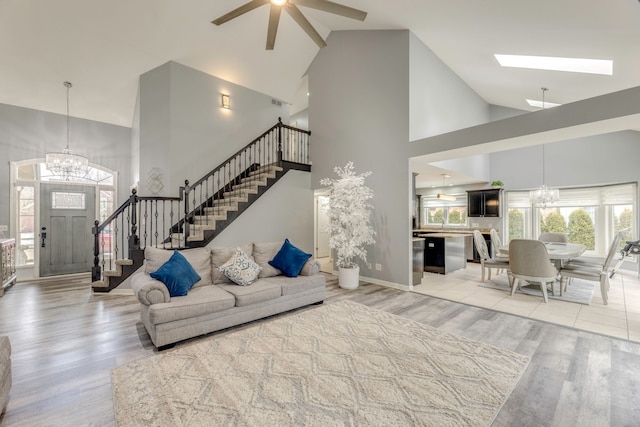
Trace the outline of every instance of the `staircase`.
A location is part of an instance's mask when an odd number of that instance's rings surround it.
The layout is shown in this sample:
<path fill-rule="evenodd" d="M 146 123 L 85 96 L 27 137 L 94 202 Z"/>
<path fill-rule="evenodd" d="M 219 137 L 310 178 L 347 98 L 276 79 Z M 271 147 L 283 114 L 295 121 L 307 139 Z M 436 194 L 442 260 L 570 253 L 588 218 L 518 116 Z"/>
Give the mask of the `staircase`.
<path fill-rule="evenodd" d="M 134 189 L 128 200 L 101 224 L 95 220 L 93 231 L 94 237 L 94 265 L 92 269 L 92 287 L 95 292 L 109 292 L 142 266 L 145 247 L 150 246 L 172 250 L 206 246 L 210 242 L 290 170 L 310 171 L 311 165 L 308 154 L 310 132 L 285 125 L 280 121 L 275 125 L 195 183 L 185 182 L 177 197 L 142 197 Z"/>
<path fill-rule="evenodd" d="M 171 238 L 174 245 L 194 247 L 199 245 L 194 242 L 210 242 L 213 238 L 236 218 L 261 195 L 284 175 L 284 168 L 275 164 L 271 164 L 258 167 L 253 171 L 249 172 L 247 177 L 240 178 L 238 183 L 222 193 L 218 203 L 213 206 L 205 206 L 193 212 L 188 224 L 189 230 L 185 241 L 185 233 L 174 233 Z"/>

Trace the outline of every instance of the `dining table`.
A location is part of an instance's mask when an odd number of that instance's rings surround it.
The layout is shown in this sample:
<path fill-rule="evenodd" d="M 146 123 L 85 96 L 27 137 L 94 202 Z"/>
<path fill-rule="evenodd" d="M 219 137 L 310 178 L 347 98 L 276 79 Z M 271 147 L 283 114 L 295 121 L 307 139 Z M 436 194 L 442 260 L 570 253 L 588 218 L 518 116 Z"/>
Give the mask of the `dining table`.
<path fill-rule="evenodd" d="M 559 271 L 566 262 L 583 254 L 586 250 L 586 246 L 578 243 L 558 242 L 544 242 L 550 259 Z M 499 247 L 498 259 L 501 256 L 508 257 L 509 249 L 509 245 Z M 563 292 L 563 285 L 561 282 L 560 287 L 560 296 Z M 553 294 L 553 289 L 551 289 L 551 290 Z"/>
<path fill-rule="evenodd" d="M 550 260 L 553 261 L 556 267 L 560 268 L 564 262 L 581 255 L 585 252 L 586 246 L 582 244 L 576 243 L 550 242 L 544 242 L 548 252 Z M 509 245 L 499 247 L 498 257 L 503 256 L 508 257 L 509 249 Z"/>

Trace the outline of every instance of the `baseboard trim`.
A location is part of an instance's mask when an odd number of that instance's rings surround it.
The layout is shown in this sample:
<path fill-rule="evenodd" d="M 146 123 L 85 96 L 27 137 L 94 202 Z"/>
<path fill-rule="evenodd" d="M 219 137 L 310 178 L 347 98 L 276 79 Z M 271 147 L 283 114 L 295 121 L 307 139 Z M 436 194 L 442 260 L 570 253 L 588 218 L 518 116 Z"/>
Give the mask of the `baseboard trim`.
<path fill-rule="evenodd" d="M 360 276 L 358 280 L 363 281 L 370 283 L 388 287 L 404 291 L 410 291 L 414 288 L 412 285 L 408 286 L 393 282 L 386 281 L 368 277 Z M 331 274 L 337 277 L 339 275 L 337 270 L 333 270 Z"/>

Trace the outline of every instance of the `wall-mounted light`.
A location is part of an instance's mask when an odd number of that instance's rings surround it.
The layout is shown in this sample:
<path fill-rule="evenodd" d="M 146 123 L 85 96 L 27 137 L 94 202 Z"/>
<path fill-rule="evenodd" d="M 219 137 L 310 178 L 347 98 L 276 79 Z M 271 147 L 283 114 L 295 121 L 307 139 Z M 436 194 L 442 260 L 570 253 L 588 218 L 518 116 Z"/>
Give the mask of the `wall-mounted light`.
<path fill-rule="evenodd" d="M 226 94 L 221 94 L 221 104 L 222 108 L 229 109 L 230 109 L 230 96 Z"/>

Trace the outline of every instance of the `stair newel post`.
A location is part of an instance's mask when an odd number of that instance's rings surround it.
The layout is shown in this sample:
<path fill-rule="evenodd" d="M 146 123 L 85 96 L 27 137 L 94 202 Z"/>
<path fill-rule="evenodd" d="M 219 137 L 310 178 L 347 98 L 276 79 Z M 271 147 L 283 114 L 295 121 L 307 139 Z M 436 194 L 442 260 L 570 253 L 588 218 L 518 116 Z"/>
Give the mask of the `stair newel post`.
<path fill-rule="evenodd" d="M 99 221 L 95 219 L 92 229 L 92 233 L 94 236 L 94 252 L 93 250 L 94 257 L 92 271 L 92 282 L 101 281 L 101 269 L 99 265 L 99 255 L 100 251 L 99 244 L 99 233 L 98 229 L 99 225 Z"/>
<path fill-rule="evenodd" d="M 278 119 L 277 129 L 278 127 L 277 133 L 278 131 L 277 136 L 278 144 L 277 153 L 278 165 L 281 166 L 282 164 L 283 157 L 282 146 L 282 120 L 280 116 Z"/>
<path fill-rule="evenodd" d="M 133 188 L 130 198 L 131 220 L 131 234 L 128 242 L 130 254 L 132 250 L 140 250 L 140 242 L 139 238 L 137 234 L 138 229 L 137 224 L 137 213 L 138 203 L 137 190 Z"/>
<path fill-rule="evenodd" d="M 190 232 L 190 226 L 189 226 L 192 222 L 191 216 L 189 210 L 189 194 L 191 190 L 188 180 L 185 180 L 185 185 L 182 189 L 184 196 L 184 224 L 183 228 L 184 242 L 184 246 L 187 247 L 187 242 Z"/>

